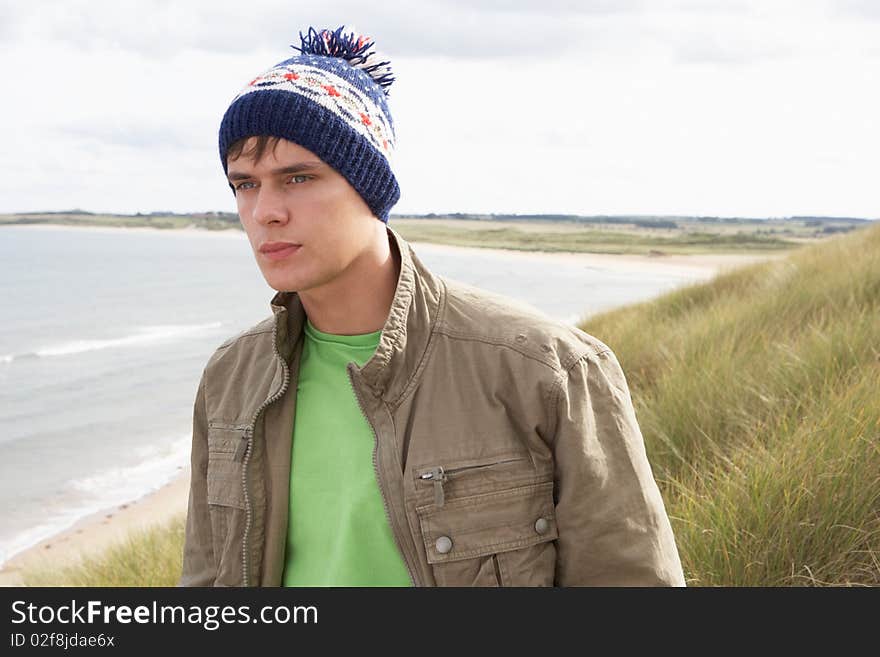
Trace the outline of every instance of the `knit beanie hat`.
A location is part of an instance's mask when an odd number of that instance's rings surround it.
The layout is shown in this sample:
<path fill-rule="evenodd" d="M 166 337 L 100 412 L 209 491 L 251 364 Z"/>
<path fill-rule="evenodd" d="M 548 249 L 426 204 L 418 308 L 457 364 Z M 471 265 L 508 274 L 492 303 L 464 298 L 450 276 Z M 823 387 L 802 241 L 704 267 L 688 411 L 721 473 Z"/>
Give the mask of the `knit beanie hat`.
<path fill-rule="evenodd" d="M 309 29 L 305 36 L 300 32 L 301 47 L 290 46 L 300 54 L 280 62 L 257 76 L 233 99 L 222 120 L 219 132 L 219 148 L 223 169 L 227 173 L 227 153 L 230 146 L 240 138 L 264 135 L 281 137 L 308 149 L 346 178 L 363 199 L 376 217 L 387 223 L 390 209 L 399 199 L 400 189 L 390 166 L 396 140 L 392 119 L 386 100 L 388 89 L 394 80 L 388 61 L 382 61 L 369 38 L 353 32 L 343 33 L 344 25 L 334 31 Z"/>

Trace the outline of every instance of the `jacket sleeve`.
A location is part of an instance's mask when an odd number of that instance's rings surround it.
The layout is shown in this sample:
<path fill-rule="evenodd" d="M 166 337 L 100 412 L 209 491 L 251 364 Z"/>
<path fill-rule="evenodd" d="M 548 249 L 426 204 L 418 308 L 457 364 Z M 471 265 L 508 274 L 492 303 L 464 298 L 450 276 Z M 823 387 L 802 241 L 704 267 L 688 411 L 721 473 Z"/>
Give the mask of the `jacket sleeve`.
<path fill-rule="evenodd" d="M 560 382 L 556 399 L 556 428 L 553 441 L 556 517 L 558 530 L 556 577 L 556 586 L 685 586 L 684 578 L 670 523 L 659 490 L 653 477 L 625 378 L 616 356 L 607 349 L 599 353 L 585 355 L 568 368 L 567 376 Z"/>
<path fill-rule="evenodd" d="M 191 461 L 191 479 L 185 533 L 182 573 L 178 586 L 212 586 L 216 576 L 216 567 L 213 549 L 211 521 L 207 500 L 207 463 L 208 459 L 207 438 L 207 422 L 205 400 L 205 373 L 203 372 L 194 404 Z"/>

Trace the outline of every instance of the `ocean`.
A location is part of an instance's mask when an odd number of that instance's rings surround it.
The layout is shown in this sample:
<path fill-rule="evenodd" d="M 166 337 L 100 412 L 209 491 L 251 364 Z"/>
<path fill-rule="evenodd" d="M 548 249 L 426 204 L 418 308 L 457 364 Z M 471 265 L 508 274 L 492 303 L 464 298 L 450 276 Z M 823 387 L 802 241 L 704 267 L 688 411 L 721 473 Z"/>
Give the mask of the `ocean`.
<path fill-rule="evenodd" d="M 193 401 L 202 369 L 212 352 L 224 339 L 270 315 L 269 302 L 275 292 L 262 279 L 244 234 L 238 231 L 209 232 L 4 226 L 0 228 L 0 443 L 0 563 L 91 513 L 136 499 L 171 480 L 188 462 Z M 618 305 L 640 301 L 698 279 L 678 270 L 669 274 L 588 266 L 574 261 L 475 250 L 473 255 L 433 245 L 414 245 L 418 257 L 435 273 L 504 294 L 565 322 Z"/>

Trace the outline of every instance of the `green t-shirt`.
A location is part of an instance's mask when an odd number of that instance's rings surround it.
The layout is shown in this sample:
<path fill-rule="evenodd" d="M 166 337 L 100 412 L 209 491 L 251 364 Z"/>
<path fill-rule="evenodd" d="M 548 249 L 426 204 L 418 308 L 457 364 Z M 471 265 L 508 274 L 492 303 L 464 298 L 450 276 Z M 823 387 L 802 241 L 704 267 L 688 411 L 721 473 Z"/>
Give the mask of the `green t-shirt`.
<path fill-rule="evenodd" d="M 410 577 L 394 540 L 384 508 L 373 464 L 374 434 L 358 404 L 346 370 L 346 364 L 354 360 L 360 367 L 373 355 L 382 332 L 348 336 L 319 332 L 307 319 L 298 380 L 291 463 L 289 518 L 283 586 L 411 586 Z"/>

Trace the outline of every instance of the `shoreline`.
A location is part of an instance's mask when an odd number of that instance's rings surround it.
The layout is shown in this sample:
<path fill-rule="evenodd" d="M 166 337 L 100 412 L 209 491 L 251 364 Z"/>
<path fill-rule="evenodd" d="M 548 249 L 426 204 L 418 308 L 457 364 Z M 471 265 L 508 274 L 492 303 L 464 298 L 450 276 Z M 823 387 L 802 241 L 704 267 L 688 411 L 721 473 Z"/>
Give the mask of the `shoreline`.
<path fill-rule="evenodd" d="M 158 488 L 132 501 L 108 507 L 79 519 L 72 525 L 35 544 L 15 554 L 0 565 L 0 586 L 23 586 L 21 575 L 24 570 L 45 568 L 54 569 L 74 565 L 85 558 L 98 556 L 113 545 L 125 540 L 131 532 L 166 523 L 179 513 L 185 513 L 188 500 L 190 469 L 187 464 L 169 481 Z"/>
<path fill-rule="evenodd" d="M 654 271 L 685 276 L 710 277 L 729 269 L 764 261 L 785 258 L 790 252 L 772 252 L 764 254 L 698 254 L 653 256 L 649 255 L 574 252 L 527 251 L 489 247 L 471 247 L 425 242 L 409 242 L 418 255 L 419 249 L 428 249 L 440 252 L 464 254 L 478 251 L 482 254 L 504 256 L 518 256 L 543 262 L 562 261 L 589 267 L 630 271 Z"/>
<path fill-rule="evenodd" d="M 0 586 L 22 586 L 21 571 L 42 566 L 53 569 L 77 563 L 84 557 L 97 556 L 112 545 L 125 539 L 130 532 L 165 523 L 178 513 L 185 513 L 189 489 L 189 466 L 188 462 L 166 483 L 150 493 L 129 502 L 109 507 L 79 519 L 69 527 L 15 554 L 0 565 Z M 417 255 L 422 251 L 440 253 L 473 255 L 477 249 L 484 257 L 515 257 L 540 261 L 548 264 L 564 262 L 577 264 L 592 268 L 672 274 L 697 281 L 709 279 L 726 270 L 758 262 L 786 257 L 789 252 L 760 254 L 707 254 L 655 256 L 531 251 L 438 244 L 427 242 L 410 242 Z M 199 228 L 158 229 L 147 227 L 83 226 L 52 224 L 13 224 L 35 230 L 86 230 L 97 232 L 133 231 L 192 236 L 222 235 L 227 238 L 248 239 L 244 231 L 233 229 L 215 231 Z"/>
<path fill-rule="evenodd" d="M 409 241 L 418 255 L 419 249 L 428 249 L 440 252 L 466 254 L 478 251 L 482 254 L 502 256 L 512 256 L 544 261 L 563 261 L 591 267 L 633 271 L 658 271 L 677 275 L 702 277 L 714 275 L 728 269 L 763 261 L 787 257 L 789 251 L 754 254 L 723 253 L 646 255 L 581 252 L 531 251 L 490 247 L 451 245 L 431 242 Z M 245 231 L 233 228 L 215 230 L 193 227 L 163 229 L 144 226 L 127 227 L 39 223 L 35 224 L 0 224 L 0 228 L 7 226 L 37 230 L 55 230 L 88 231 L 104 233 L 123 231 L 159 234 L 195 236 L 216 235 L 228 238 L 246 239 Z"/>

